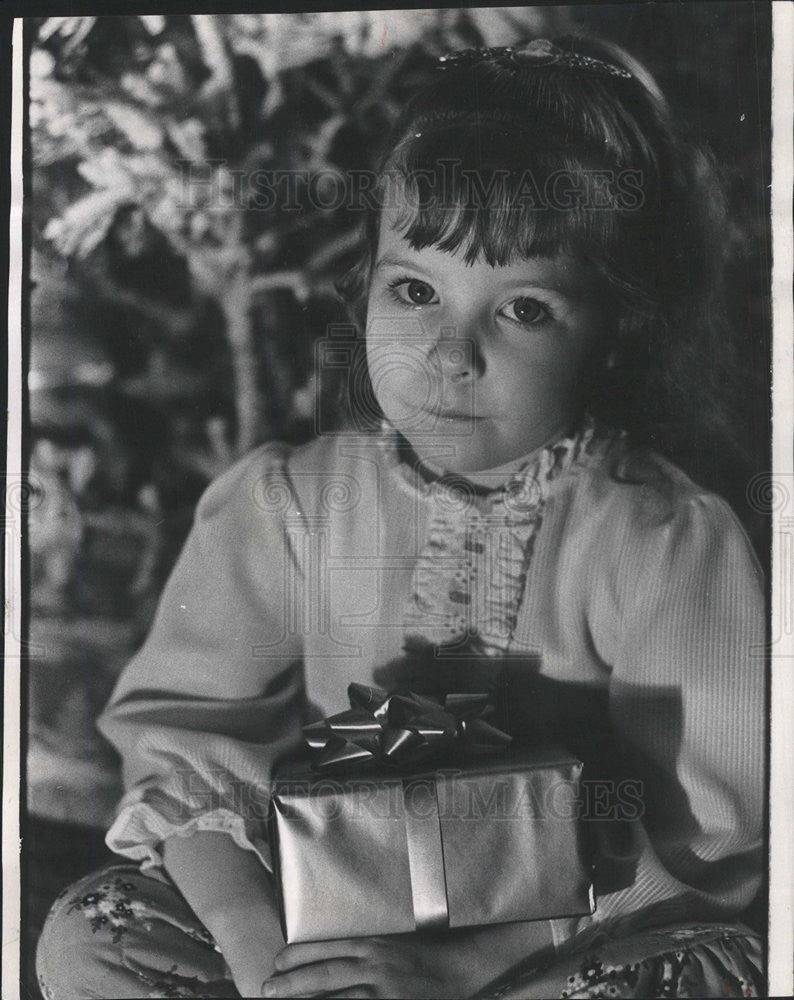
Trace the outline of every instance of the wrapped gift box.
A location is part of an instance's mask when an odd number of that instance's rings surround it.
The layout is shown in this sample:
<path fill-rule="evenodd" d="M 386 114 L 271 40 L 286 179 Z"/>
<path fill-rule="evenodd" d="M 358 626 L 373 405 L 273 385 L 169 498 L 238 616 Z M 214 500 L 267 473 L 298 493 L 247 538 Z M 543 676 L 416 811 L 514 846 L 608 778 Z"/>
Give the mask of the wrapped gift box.
<path fill-rule="evenodd" d="M 580 814 L 581 763 L 563 750 L 513 746 L 507 751 L 408 774 L 379 766 L 346 776 L 314 772 L 309 764 L 291 764 L 281 769 L 275 780 L 271 821 L 271 838 L 285 940 L 289 943 L 551 918 L 592 913 L 595 905 L 590 854 Z"/>

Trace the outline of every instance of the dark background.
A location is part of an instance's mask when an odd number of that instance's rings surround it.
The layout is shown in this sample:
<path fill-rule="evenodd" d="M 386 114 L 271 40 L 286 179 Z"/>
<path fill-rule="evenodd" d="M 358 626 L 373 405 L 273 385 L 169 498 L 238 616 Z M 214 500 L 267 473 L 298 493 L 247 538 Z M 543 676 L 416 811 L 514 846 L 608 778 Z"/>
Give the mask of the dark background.
<path fill-rule="evenodd" d="M 119 671 L 146 633 L 160 589 L 189 527 L 195 501 L 209 481 L 253 445 L 275 437 L 298 443 L 312 436 L 315 398 L 314 345 L 329 323 L 344 319 L 332 285 L 353 260 L 356 214 L 320 209 L 300 197 L 297 211 L 251 207 L 247 182 L 260 169 L 346 170 L 369 167 L 377 143 L 405 100 L 445 51 L 477 44 L 496 45 L 569 32 L 595 33 L 620 43 L 648 65 L 672 104 L 716 155 L 729 193 L 730 313 L 738 334 L 747 388 L 738 406 L 757 453 L 757 473 L 768 469 L 769 295 L 769 183 L 771 4 L 711 2 L 305 14 L 250 14 L 32 18 L 26 21 L 30 46 L 30 428 L 30 640 L 36 652 L 29 669 L 28 831 L 29 942 L 34 940 L 43 913 L 62 884 L 103 860 L 102 836 L 119 793 L 116 760 L 93 725 Z M 764 557 L 764 530 L 752 505 L 740 495 L 733 503 Z M 184 185 L 189 171 L 203 182 Z M 714 459 L 704 455 L 704 480 Z"/>

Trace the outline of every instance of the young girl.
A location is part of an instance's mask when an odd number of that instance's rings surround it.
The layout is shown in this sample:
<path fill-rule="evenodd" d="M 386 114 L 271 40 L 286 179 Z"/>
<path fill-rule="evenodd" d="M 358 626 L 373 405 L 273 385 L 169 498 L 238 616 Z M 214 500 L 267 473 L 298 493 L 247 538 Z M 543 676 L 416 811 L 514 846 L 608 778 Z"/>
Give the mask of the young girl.
<path fill-rule="evenodd" d="M 718 320 L 722 206 L 712 164 L 679 130 L 654 83 L 640 66 L 613 46 L 565 40 L 454 54 L 404 112 L 388 147 L 368 216 L 366 248 L 342 290 L 366 324 L 367 382 L 355 351 L 348 351 L 349 381 L 362 404 L 350 426 L 302 448 L 266 444 L 213 483 L 199 504 L 192 533 L 165 591 L 151 635 L 120 680 L 99 727 L 122 754 L 127 791 L 107 840 L 129 860 L 71 886 L 55 903 L 39 946 L 38 967 L 45 997 L 257 996 L 462 997 L 502 980 L 514 996 L 750 996 L 761 990 L 759 939 L 735 919 L 759 890 L 762 857 L 764 677 L 764 618 L 759 573 L 742 530 L 724 500 L 700 488 L 658 451 L 685 455 L 690 436 L 719 425 L 714 389 L 728 340 Z M 474 664 L 487 672 L 507 663 L 526 726 L 581 750 L 590 773 L 643 790 L 639 821 L 599 821 L 598 906 L 592 916 L 475 928 L 436 936 L 418 934 L 283 946 L 274 905 L 262 794 L 275 762 L 300 750 L 302 724 L 345 708 L 348 682 L 455 687 L 456 672 Z"/>

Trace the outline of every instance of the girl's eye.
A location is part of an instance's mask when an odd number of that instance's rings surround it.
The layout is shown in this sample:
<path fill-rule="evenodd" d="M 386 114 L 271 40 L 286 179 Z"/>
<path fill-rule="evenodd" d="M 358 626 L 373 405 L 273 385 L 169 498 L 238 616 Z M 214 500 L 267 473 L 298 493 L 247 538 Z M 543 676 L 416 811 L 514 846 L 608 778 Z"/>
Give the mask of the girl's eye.
<path fill-rule="evenodd" d="M 400 301 L 408 302 L 414 305 L 427 305 L 434 301 L 436 293 L 434 288 L 427 282 L 417 279 L 400 279 L 389 286 Z"/>
<path fill-rule="evenodd" d="M 411 280 L 406 287 L 406 292 L 411 301 L 418 305 L 423 305 L 429 303 L 434 298 L 434 289 L 427 282 L 416 280 Z"/>
<path fill-rule="evenodd" d="M 547 311 L 543 305 L 535 299 L 528 297 L 520 297 L 508 304 L 506 308 L 508 311 L 509 318 L 514 319 L 525 325 L 531 325 L 541 320 L 547 315 Z"/>

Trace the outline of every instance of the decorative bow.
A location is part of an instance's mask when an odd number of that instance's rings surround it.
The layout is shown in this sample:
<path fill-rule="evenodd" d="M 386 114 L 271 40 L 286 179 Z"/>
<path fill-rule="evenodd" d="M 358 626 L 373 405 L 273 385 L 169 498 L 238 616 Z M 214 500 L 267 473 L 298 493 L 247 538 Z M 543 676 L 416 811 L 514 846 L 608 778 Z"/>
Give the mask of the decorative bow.
<path fill-rule="evenodd" d="M 447 694 L 443 701 L 409 692 L 387 692 L 379 688 L 351 682 L 347 690 L 352 708 L 303 729 L 307 745 L 316 753 L 312 767 L 318 771 L 379 763 L 399 767 L 417 764 L 455 745 L 478 751 L 495 750 L 510 744 L 512 737 L 480 718 L 488 705 L 488 694 Z"/>
<path fill-rule="evenodd" d="M 529 67 L 555 64 L 576 70 L 582 70 L 602 75 L 632 79 L 632 74 L 627 70 L 610 62 L 571 51 L 562 49 L 546 39 L 536 39 L 522 45 L 512 46 L 496 46 L 455 51 L 439 57 L 437 65 L 441 70 L 457 69 L 486 61 L 494 63 L 504 68 Z"/>

